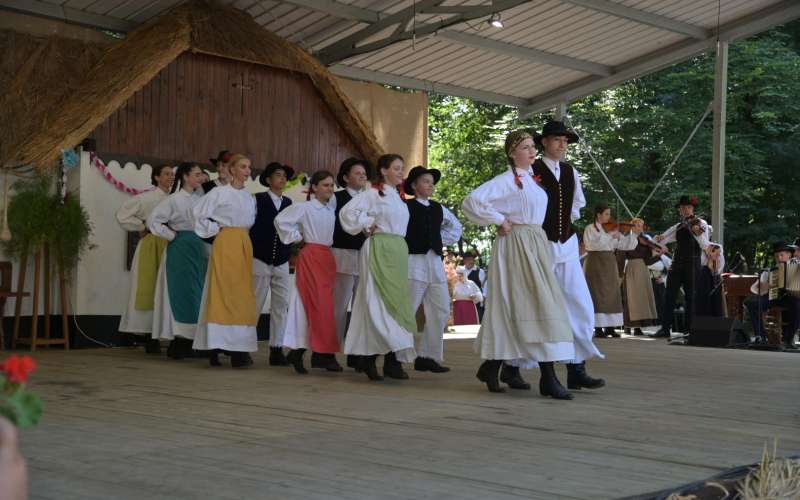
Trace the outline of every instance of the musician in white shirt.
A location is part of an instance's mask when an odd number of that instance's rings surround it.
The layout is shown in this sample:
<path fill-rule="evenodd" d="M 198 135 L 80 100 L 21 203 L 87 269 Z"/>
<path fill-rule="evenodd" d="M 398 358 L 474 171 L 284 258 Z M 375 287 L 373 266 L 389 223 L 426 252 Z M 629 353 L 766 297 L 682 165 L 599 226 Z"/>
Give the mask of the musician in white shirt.
<path fill-rule="evenodd" d="M 769 271 L 762 271 L 758 281 L 753 284 L 751 290 L 755 295 L 748 298 L 745 302 L 753 327 L 755 337 L 761 341 L 766 341 L 766 336 L 763 330 L 763 313 L 772 307 L 780 307 L 784 309 L 782 316 L 783 323 L 783 344 L 785 349 L 797 349 L 794 345 L 794 335 L 800 325 L 800 297 L 785 294 L 776 300 L 769 300 Z M 790 262 L 797 247 L 781 242 L 773 244 L 773 255 L 776 264 Z"/>

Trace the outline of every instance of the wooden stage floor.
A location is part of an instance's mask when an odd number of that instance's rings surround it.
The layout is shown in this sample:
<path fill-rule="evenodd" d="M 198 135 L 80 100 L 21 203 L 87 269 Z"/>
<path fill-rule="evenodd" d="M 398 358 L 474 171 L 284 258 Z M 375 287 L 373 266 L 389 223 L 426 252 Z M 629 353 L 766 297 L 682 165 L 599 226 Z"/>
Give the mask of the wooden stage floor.
<path fill-rule="evenodd" d="M 454 371 L 441 375 L 409 371 L 411 380 L 376 383 L 350 371 L 335 375 L 316 370 L 303 377 L 286 368 L 268 368 L 263 344 L 254 369 L 209 368 L 204 360 L 172 361 L 129 348 L 36 353 L 41 367 L 32 385 L 45 399 L 45 418 L 37 428 L 24 431 L 21 438 L 30 469 L 32 499 L 310 499 L 333 498 L 358 499 L 498 499 L 611 498 L 651 491 L 706 477 L 732 466 L 758 461 L 763 447 L 777 438 L 779 454 L 800 454 L 800 354 L 667 346 L 663 341 L 628 338 L 598 341 L 608 359 L 589 363 L 591 373 L 606 378 L 609 386 L 596 392 L 581 391 L 572 402 L 554 401 L 526 391 L 492 395 L 473 377 L 479 363 L 468 339 L 446 341 L 447 361 Z M 526 377 L 535 383 L 539 371 L 532 371 Z"/>

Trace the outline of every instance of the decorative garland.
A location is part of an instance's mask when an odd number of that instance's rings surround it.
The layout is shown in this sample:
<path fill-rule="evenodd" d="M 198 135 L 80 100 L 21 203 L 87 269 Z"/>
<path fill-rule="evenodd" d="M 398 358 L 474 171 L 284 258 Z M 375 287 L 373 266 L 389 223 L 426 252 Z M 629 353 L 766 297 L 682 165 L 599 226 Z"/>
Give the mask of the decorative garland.
<path fill-rule="evenodd" d="M 119 190 L 132 195 L 137 195 L 155 189 L 152 187 L 145 189 L 139 189 L 126 186 L 125 184 L 114 177 L 100 158 L 92 151 L 90 154 L 90 160 L 94 166 L 98 168 L 107 181 Z"/>

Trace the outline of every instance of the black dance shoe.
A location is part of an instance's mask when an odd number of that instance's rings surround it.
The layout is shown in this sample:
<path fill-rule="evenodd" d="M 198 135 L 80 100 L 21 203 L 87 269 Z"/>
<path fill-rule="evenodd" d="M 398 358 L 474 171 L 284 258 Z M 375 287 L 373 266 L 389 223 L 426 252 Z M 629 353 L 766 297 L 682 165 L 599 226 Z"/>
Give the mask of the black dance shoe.
<path fill-rule="evenodd" d="M 303 366 L 303 356 L 306 349 L 294 349 L 289 351 L 289 353 L 286 357 L 289 364 L 293 366 L 295 371 L 299 374 L 306 374 L 308 373 L 307 369 Z"/>
<path fill-rule="evenodd" d="M 655 333 L 649 336 L 652 338 L 664 338 L 668 339 L 671 338 L 671 333 L 669 328 L 664 328 L 662 327 Z"/>
<path fill-rule="evenodd" d="M 616 332 L 614 327 L 607 327 L 603 330 L 605 336 L 615 338 L 619 338 L 622 336 Z"/>
<path fill-rule="evenodd" d="M 364 356 L 359 356 L 360 368 L 358 371 L 362 372 L 366 374 L 370 380 L 375 381 L 381 381 L 385 379 L 380 375 L 377 369 L 376 365 L 376 361 L 377 355 L 362 355 Z"/>
<path fill-rule="evenodd" d="M 605 381 L 602 379 L 590 377 L 587 372 L 585 366 L 585 362 L 581 363 L 573 364 L 566 364 L 568 373 L 567 384 L 568 389 L 575 390 L 580 390 L 581 388 L 596 389 L 605 386 Z"/>
<path fill-rule="evenodd" d="M 478 379 L 486 384 L 489 391 L 495 393 L 499 393 L 506 392 L 504 388 L 500 387 L 498 379 L 498 374 L 502 361 L 500 360 L 485 360 L 480 367 L 476 375 Z"/>
<path fill-rule="evenodd" d="M 161 354 L 161 349 L 160 340 L 156 339 L 148 338 L 145 344 L 145 352 L 148 354 Z"/>
<path fill-rule="evenodd" d="M 418 357 L 415 360 L 414 367 L 415 371 L 429 371 L 433 373 L 445 373 L 450 371 L 450 367 L 443 366 L 433 359 L 432 358 Z"/>
<path fill-rule="evenodd" d="M 270 366 L 288 366 L 289 362 L 284 354 L 282 347 L 270 346 L 269 363 Z"/>
<path fill-rule="evenodd" d="M 396 379 L 404 380 L 409 378 L 408 374 L 404 371 L 401 363 L 397 360 L 394 352 L 390 352 L 384 356 L 384 360 L 383 373 L 385 377 Z"/>
<path fill-rule="evenodd" d="M 527 390 L 531 390 L 531 385 L 524 380 L 521 376 L 519 367 L 507 365 L 503 362 L 499 380 L 506 384 L 512 389 Z"/>
<path fill-rule="evenodd" d="M 595 327 L 594 332 L 594 337 L 599 338 L 605 338 L 605 334 L 603 329 L 598 327 Z"/>
<path fill-rule="evenodd" d="M 553 362 L 540 362 L 539 365 L 541 376 L 539 384 L 539 391 L 542 396 L 549 396 L 555 399 L 566 400 L 572 400 L 574 396 L 563 387 L 556 376 Z"/>
<path fill-rule="evenodd" d="M 362 372 L 361 365 L 360 355 L 347 355 L 346 362 L 347 367 L 354 369 L 358 373 Z"/>
<path fill-rule="evenodd" d="M 249 353 L 245 352 L 230 352 L 231 368 L 244 368 L 252 365 L 253 361 Z"/>
<path fill-rule="evenodd" d="M 311 367 L 314 368 L 324 369 L 331 372 L 342 372 L 343 368 L 338 363 L 334 354 L 328 354 L 312 352 L 311 361 Z"/>
<path fill-rule="evenodd" d="M 218 349 L 213 349 L 209 351 L 208 350 L 209 362 L 210 366 L 214 367 L 218 367 L 221 366 L 221 362 L 219 360 L 219 355 L 222 351 Z"/>
<path fill-rule="evenodd" d="M 633 334 L 635 336 L 644 336 L 644 333 L 641 328 L 637 327 L 635 329 L 634 327 Z"/>

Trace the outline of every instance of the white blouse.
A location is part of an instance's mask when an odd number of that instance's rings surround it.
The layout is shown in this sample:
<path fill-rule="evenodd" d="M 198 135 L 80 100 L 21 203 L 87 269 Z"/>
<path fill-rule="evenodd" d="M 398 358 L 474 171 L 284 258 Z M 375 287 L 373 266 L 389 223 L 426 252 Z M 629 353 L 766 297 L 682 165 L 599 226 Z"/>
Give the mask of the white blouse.
<path fill-rule="evenodd" d="M 245 188 L 237 189 L 228 184 L 216 188 L 205 195 L 193 208 L 194 230 L 201 238 L 209 238 L 217 235 L 222 227 L 238 227 L 249 228 L 254 224 L 256 212 L 256 200 Z"/>
<path fill-rule="evenodd" d="M 202 198 L 202 194 L 196 191 L 191 193 L 183 189 L 181 189 L 161 201 L 153 210 L 147 220 L 147 226 L 149 231 L 157 236 L 170 241 L 174 239 L 177 231 L 194 231 L 194 220 L 192 216 L 192 210 L 195 204 L 199 202 Z"/>
<path fill-rule="evenodd" d="M 136 231 L 143 231 L 146 227 L 146 222 L 150 214 L 157 205 L 169 195 L 159 187 L 130 198 L 120 207 L 116 214 L 117 220 L 124 230 L 133 232 Z"/>
<path fill-rule="evenodd" d="M 480 290 L 475 283 L 467 279 L 465 282 L 460 282 L 455 285 L 453 291 L 453 300 L 470 300 L 475 303 L 479 303 L 483 301 L 483 296 Z M 472 295 L 476 295 L 473 299 Z"/>
<path fill-rule="evenodd" d="M 539 186 L 533 178 L 533 169 L 522 169 L 516 168 L 517 172 L 523 185 L 523 189 L 519 189 L 515 182 L 513 174 L 508 170 L 480 186 L 467 196 L 461 206 L 469 220 L 478 225 L 484 226 L 501 224 L 507 219 L 513 224 L 542 224 L 546 213 L 548 197 L 543 188 Z"/>
<path fill-rule="evenodd" d="M 376 226 L 375 233 L 392 234 L 405 237 L 409 216 L 408 208 L 394 187 L 383 185 L 384 196 L 380 196 L 378 190 L 372 187 L 359 194 L 342 207 L 339 213 L 339 218 L 343 229 L 347 232 L 354 235 L 368 229 L 374 225 Z"/>
<path fill-rule="evenodd" d="M 330 202 L 323 204 L 315 198 L 309 201 L 290 205 L 278 214 L 274 220 L 275 227 L 282 242 L 288 245 L 302 240 L 308 243 L 314 243 L 328 246 L 332 245 L 335 222 L 335 208 Z"/>
<path fill-rule="evenodd" d="M 625 235 L 621 234 L 619 239 L 615 239 L 612 233 L 606 232 L 604 228 L 598 224 L 594 223 L 586 226 L 584 233 L 583 241 L 587 252 L 598 251 L 608 251 L 621 250 L 626 251 L 635 249 L 638 242 L 638 236 L 632 231 Z"/>

